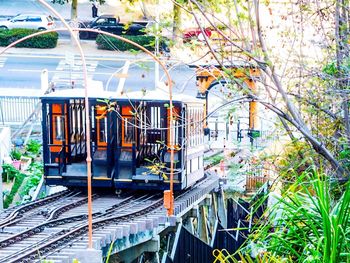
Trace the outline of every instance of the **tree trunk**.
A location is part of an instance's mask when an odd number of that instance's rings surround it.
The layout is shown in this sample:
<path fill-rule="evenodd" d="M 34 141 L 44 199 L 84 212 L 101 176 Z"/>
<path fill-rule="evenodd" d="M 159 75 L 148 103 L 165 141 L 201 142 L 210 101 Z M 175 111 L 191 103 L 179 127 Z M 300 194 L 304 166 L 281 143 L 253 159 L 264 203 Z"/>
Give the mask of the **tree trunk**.
<path fill-rule="evenodd" d="M 181 36 L 181 7 L 179 5 L 175 4 L 174 3 L 173 12 L 174 13 L 173 20 L 173 39 L 176 40 L 180 40 Z"/>
<path fill-rule="evenodd" d="M 307 126 L 301 117 L 300 113 L 295 106 L 288 96 L 278 76 L 277 76 L 271 61 L 269 58 L 265 42 L 263 38 L 260 25 L 259 6 L 259 2 L 256 0 L 254 2 L 255 8 L 257 28 L 258 39 L 263 53 L 264 59 L 267 62 L 264 71 L 270 78 L 279 92 L 282 98 L 291 117 L 292 118 L 286 119 L 292 124 L 303 134 L 307 141 L 311 144 L 315 151 L 324 157 L 331 165 L 337 175 L 338 178 L 342 178 L 347 177 L 344 168 L 340 164 L 335 157 L 326 147 L 322 142 L 318 141 L 308 128 Z"/>
<path fill-rule="evenodd" d="M 337 72 L 336 76 L 339 80 L 335 81 L 337 82 L 336 89 L 340 91 L 346 89 L 348 85 L 347 74 L 342 68 L 345 59 L 349 58 L 348 37 L 348 33 L 349 29 L 347 9 L 348 9 L 348 5 L 347 1 L 341 0 L 337 0 L 336 4 L 335 21 L 336 50 L 336 54 Z M 343 113 L 343 118 L 345 126 L 345 131 L 348 143 L 350 145 L 350 134 L 349 111 L 347 95 L 348 94 L 344 94 L 342 105 Z"/>
<path fill-rule="evenodd" d="M 73 21 L 77 20 L 77 10 L 78 0 L 72 0 L 71 5 L 71 20 Z"/>
<path fill-rule="evenodd" d="M 150 17 L 149 12 L 147 7 L 147 3 L 146 5 L 145 1 L 141 0 L 140 3 L 140 7 L 143 14 L 143 19 L 147 19 L 147 21 Z"/>

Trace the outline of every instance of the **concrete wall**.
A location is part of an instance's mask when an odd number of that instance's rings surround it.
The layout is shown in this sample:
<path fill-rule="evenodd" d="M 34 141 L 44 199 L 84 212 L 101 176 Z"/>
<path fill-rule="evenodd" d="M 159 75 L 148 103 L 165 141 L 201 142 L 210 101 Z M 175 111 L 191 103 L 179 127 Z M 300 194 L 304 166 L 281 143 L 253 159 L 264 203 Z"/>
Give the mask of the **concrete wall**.
<path fill-rule="evenodd" d="M 0 176 L 2 173 L 2 166 L 4 158 L 9 156 L 11 148 L 11 144 L 10 129 L 9 127 L 0 127 Z M 3 208 L 2 181 L 1 179 L 0 181 L 0 210 L 4 209 Z"/>

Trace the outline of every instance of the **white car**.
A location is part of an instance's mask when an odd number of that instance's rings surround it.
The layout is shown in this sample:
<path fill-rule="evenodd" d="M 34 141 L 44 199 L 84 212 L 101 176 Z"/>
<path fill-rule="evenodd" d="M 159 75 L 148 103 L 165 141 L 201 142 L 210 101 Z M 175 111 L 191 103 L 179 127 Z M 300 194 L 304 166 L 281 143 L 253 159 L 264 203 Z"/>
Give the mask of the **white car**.
<path fill-rule="evenodd" d="M 20 14 L 8 20 L 4 21 L 0 21 L 0 29 L 5 29 L 22 28 L 35 29 L 42 30 L 51 29 L 55 28 L 55 23 L 52 17 L 50 16 L 45 15 L 29 14 Z"/>

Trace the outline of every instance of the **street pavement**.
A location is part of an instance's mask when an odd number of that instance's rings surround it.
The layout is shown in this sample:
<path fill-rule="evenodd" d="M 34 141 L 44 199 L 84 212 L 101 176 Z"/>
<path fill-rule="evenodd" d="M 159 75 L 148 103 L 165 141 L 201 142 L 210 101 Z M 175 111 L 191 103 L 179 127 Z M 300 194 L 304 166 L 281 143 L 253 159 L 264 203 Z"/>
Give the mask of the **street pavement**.
<path fill-rule="evenodd" d="M 0 11 L 1 9 L 0 17 L 5 17 L 14 16 L 20 13 L 38 13 L 49 14 L 50 12 L 36 0 L 0 0 Z M 99 6 L 99 14 L 105 13 L 114 14 L 118 15 L 123 17 L 125 13 L 120 11 L 124 9 L 120 1 L 112 0 L 107 0 L 104 5 Z M 92 19 L 91 2 L 88 0 L 79 0 L 78 9 L 78 19 L 85 20 Z M 71 7 L 70 2 L 62 5 L 58 4 L 53 4 L 50 0 L 45 1 L 57 10 L 58 13 L 68 20 L 71 18 Z"/>
<path fill-rule="evenodd" d="M 76 46 L 69 40 L 59 39 L 57 47 L 50 49 L 11 48 L 2 54 L 5 48 L 0 46 L 0 66 L 1 70 L 0 75 L 0 94 L 7 94 L 11 90 L 16 93 L 18 88 L 25 89 L 30 93 L 34 90 L 40 90 L 40 75 L 43 69 L 47 69 L 49 74 L 49 82 L 55 83 L 56 87 L 71 85 L 72 80 L 78 88 L 83 83 L 82 74 L 82 65 L 80 55 Z M 133 90 L 140 88 L 154 87 L 154 62 L 150 56 L 142 52 L 136 54 L 128 52 L 101 50 L 97 48 L 95 41 L 88 40 L 84 40 L 79 42 L 81 43 L 87 64 L 88 73 L 88 77 L 96 81 L 101 81 L 104 87 L 111 91 L 115 90 L 119 82 L 119 78 L 112 77 L 115 73 L 121 70 L 127 61 L 131 62 L 127 79 L 124 86 L 126 90 Z M 177 64 L 177 59 L 165 57 L 163 59 L 169 69 L 173 82 L 173 90 L 177 93 L 184 93 L 195 96 L 196 90 L 194 69 L 189 67 L 182 63 Z M 164 72 L 160 69 L 160 76 L 164 78 Z M 73 60 L 73 65 L 69 64 L 71 59 Z"/>

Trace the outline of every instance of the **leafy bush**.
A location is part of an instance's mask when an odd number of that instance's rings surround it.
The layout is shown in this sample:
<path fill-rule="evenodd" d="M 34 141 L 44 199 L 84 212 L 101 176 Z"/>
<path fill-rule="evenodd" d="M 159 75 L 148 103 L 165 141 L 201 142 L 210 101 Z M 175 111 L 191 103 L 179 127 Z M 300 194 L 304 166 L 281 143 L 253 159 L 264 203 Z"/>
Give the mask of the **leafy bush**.
<path fill-rule="evenodd" d="M 28 170 L 28 172 L 29 174 L 25 184 L 21 189 L 20 193 L 19 194 L 22 198 L 29 195 L 31 189 L 35 189 L 38 185 L 43 175 L 43 165 L 42 163 L 34 162 L 33 164 L 32 162 Z"/>
<path fill-rule="evenodd" d="M 98 47 L 98 49 L 115 50 L 122 51 L 129 51 L 138 50 L 140 49 L 136 47 L 131 44 L 128 43 L 118 39 L 113 38 L 113 37 L 101 35 L 97 35 L 99 36 L 96 39 L 96 43 Z M 125 35 L 123 37 L 136 43 L 142 46 L 148 50 L 150 51 L 154 51 L 155 49 L 155 37 L 153 36 L 141 35 L 135 36 L 131 36 Z M 160 46 L 165 47 L 167 39 L 163 38 L 160 41 Z"/>
<path fill-rule="evenodd" d="M 4 208 L 8 208 L 11 204 L 13 201 L 14 197 L 18 191 L 18 190 L 22 184 L 24 179 L 25 179 L 26 175 L 19 172 L 15 175 L 15 182 L 12 187 L 11 192 L 6 197 L 3 204 Z"/>
<path fill-rule="evenodd" d="M 212 156 L 208 159 L 209 163 L 210 161 L 212 165 L 216 165 L 220 163 L 222 159 L 223 161 L 224 157 L 222 153 L 218 153 L 220 154 L 217 154 L 213 156 Z"/>
<path fill-rule="evenodd" d="M 39 141 L 35 140 L 29 140 L 29 141 L 26 146 L 26 151 L 30 153 L 35 154 L 35 155 L 40 153 L 41 147 L 41 145 Z"/>
<path fill-rule="evenodd" d="M 255 244 L 255 248 L 251 245 L 242 250 L 247 254 L 254 252 L 253 250 L 260 250 L 264 255 L 273 256 L 280 258 L 280 262 L 311 262 L 315 263 L 342 262 L 349 262 L 350 241 L 349 243 L 350 223 L 349 219 L 350 211 L 350 184 L 347 184 L 344 192 L 337 198 L 333 198 L 331 192 L 333 191 L 332 182 L 327 179 L 328 175 L 305 171 L 296 180 L 281 197 L 275 196 L 275 204 L 268 207 L 267 214 L 270 216 L 261 221 L 259 226 L 250 237 L 250 241 Z M 268 259 L 262 262 L 273 262 Z"/>
<path fill-rule="evenodd" d="M 10 157 L 14 160 L 20 160 L 20 159 L 22 155 L 22 154 L 19 150 L 15 148 L 16 149 L 13 149 L 10 153 Z"/>
<path fill-rule="evenodd" d="M 19 174 L 19 171 L 11 164 L 3 164 L 2 167 L 3 170 L 2 175 L 2 181 L 4 182 L 8 182 L 14 179 L 17 174 Z"/>
<path fill-rule="evenodd" d="M 53 48 L 57 46 L 58 37 L 58 33 L 56 32 L 51 32 L 42 35 L 33 37 L 20 43 L 16 45 L 16 47 L 37 48 Z M 1 30 L 0 33 L 0 46 L 7 46 L 17 40 L 34 33 L 38 32 L 40 30 L 28 29 L 23 29 L 19 28 L 17 29 L 5 30 Z"/>

